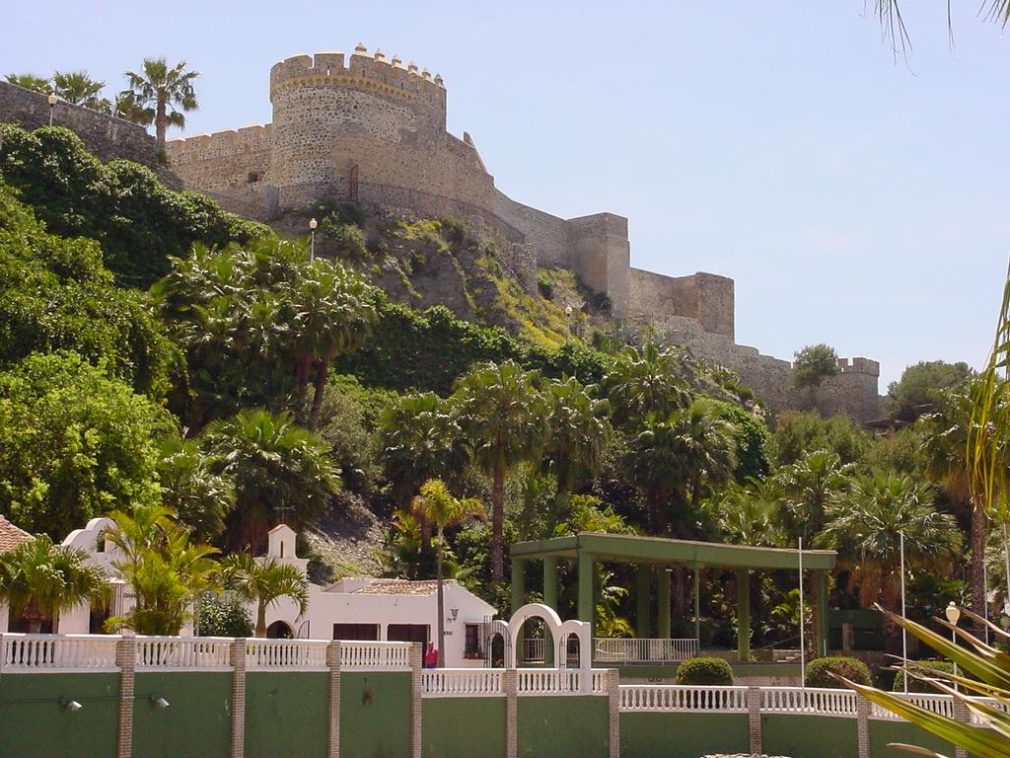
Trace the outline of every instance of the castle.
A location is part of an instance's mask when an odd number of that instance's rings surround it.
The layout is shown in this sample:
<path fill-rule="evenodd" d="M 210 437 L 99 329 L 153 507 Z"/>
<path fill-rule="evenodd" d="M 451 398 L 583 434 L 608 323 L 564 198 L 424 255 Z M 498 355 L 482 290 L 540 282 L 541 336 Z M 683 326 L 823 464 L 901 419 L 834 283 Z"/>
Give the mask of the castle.
<path fill-rule="evenodd" d="M 859 422 L 879 416 L 878 363 L 865 358 L 841 359 L 839 374 L 825 381 L 813 396 L 798 393 L 792 388 L 790 363 L 735 343 L 734 282 L 729 278 L 707 273 L 671 277 L 631 267 L 627 219 L 607 212 L 565 220 L 511 199 L 497 188 L 469 134 L 460 139 L 446 131 L 446 90 L 440 76 L 377 50 L 372 55 L 360 43 L 349 57 L 337 52 L 295 56 L 274 64 L 269 75 L 273 123 L 171 141 L 166 146 L 170 168 L 186 186 L 216 198 L 224 207 L 254 218 L 269 219 L 281 211 L 305 207 L 325 197 L 356 202 L 410 215 L 442 216 L 452 214 L 525 248 L 536 266 L 564 268 L 575 272 L 588 287 L 609 297 L 614 317 L 654 328 L 676 342 L 688 345 L 694 354 L 735 371 L 774 410 L 814 405 L 824 414 L 846 412 Z M 5 114 L 4 87 L 0 86 L 0 120 Z M 72 107 L 61 104 L 72 124 Z M 47 114 L 42 96 L 37 115 Z M 22 91 L 19 102 L 35 94 Z"/>

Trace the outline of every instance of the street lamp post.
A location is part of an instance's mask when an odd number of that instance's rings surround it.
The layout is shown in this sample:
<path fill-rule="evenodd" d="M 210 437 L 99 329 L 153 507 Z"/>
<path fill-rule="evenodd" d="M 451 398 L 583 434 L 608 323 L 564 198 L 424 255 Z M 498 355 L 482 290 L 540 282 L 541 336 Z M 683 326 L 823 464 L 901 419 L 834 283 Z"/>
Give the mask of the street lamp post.
<path fill-rule="evenodd" d="M 315 231 L 318 225 L 316 218 L 311 218 L 309 222 L 310 234 L 310 260 L 314 260 L 314 241 Z"/>
<path fill-rule="evenodd" d="M 960 610 L 952 600 L 945 609 L 945 615 L 949 623 L 955 628 L 961 615 Z M 956 630 L 952 627 L 952 641 L 956 646 Z M 956 661 L 952 661 L 955 678 L 958 674 Z M 959 690 L 956 680 L 954 686 L 955 691 Z"/>
<path fill-rule="evenodd" d="M 49 119 L 49 124 L 50 128 L 53 124 L 54 112 L 54 107 L 58 100 L 57 95 L 53 93 L 50 93 L 47 98 L 50 110 Z"/>

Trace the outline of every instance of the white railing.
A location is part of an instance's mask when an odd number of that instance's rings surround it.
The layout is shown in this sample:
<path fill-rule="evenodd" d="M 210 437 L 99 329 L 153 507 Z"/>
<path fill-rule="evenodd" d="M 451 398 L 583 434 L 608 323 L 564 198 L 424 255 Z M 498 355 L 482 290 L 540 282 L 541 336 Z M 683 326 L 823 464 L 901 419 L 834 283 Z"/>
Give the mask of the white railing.
<path fill-rule="evenodd" d="M 422 672 L 422 692 L 424 697 L 471 697 L 504 696 L 502 683 L 502 669 L 430 669 Z"/>
<path fill-rule="evenodd" d="M 741 686 L 691 686 L 669 685 L 621 685 L 619 689 L 620 693 L 620 710 L 625 711 L 695 711 L 733 713 L 747 712 L 746 695 L 748 688 Z"/>
<path fill-rule="evenodd" d="M 136 669 L 141 670 L 178 669 L 201 670 L 230 670 L 230 647 L 233 641 L 231 638 L 202 637 L 186 638 L 164 636 L 136 636 Z"/>
<path fill-rule="evenodd" d="M 414 643 L 401 642 L 341 641 L 341 670 L 410 670 L 410 651 Z"/>
<path fill-rule="evenodd" d="M 588 690 L 583 690 L 582 671 L 577 669 L 517 669 L 517 694 L 521 696 L 543 695 L 588 694 L 605 694 L 604 670 L 590 670 L 590 686 Z"/>
<path fill-rule="evenodd" d="M 246 643 L 246 665 L 248 670 L 327 670 L 326 652 L 329 643 L 324 640 L 272 639 L 248 639 Z"/>
<path fill-rule="evenodd" d="M 900 695 L 909 702 L 936 714 L 950 718 L 954 718 L 953 698 L 949 695 L 921 693 L 910 693 Z M 881 720 L 903 720 L 900 716 L 876 704 L 871 704 L 870 717 Z"/>
<path fill-rule="evenodd" d="M 630 638 L 595 638 L 594 661 L 601 663 L 672 663 L 686 660 L 698 655 L 698 640 L 693 638 L 644 638 L 640 639 Z"/>
<path fill-rule="evenodd" d="M 852 690 L 790 687 L 760 687 L 760 708 L 762 713 L 779 713 L 812 714 L 834 716 L 855 716 L 857 711 L 857 702 L 860 696 Z"/>
<path fill-rule="evenodd" d="M 117 671 L 116 652 L 118 637 L 101 635 L 53 635 L 4 633 L 0 650 L 0 671 L 7 673 L 36 672 L 70 670 Z"/>

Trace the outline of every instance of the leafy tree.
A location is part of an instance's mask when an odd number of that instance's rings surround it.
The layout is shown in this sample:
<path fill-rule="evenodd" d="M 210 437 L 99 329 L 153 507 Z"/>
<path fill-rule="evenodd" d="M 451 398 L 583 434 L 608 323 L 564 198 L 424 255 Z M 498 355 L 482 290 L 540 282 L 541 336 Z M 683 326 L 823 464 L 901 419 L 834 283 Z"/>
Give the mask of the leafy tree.
<path fill-rule="evenodd" d="M 9 83 L 34 91 L 49 95 L 53 91 L 52 83 L 48 79 L 28 73 L 22 74 L 15 74 L 11 73 L 5 77 Z"/>
<path fill-rule="evenodd" d="M 213 593 L 203 593 L 198 600 L 197 609 L 197 636 L 216 636 L 246 638 L 253 635 L 253 625 L 245 603 L 232 592 L 221 595 Z"/>
<path fill-rule="evenodd" d="M 889 609 L 895 609 L 900 599 L 900 535 L 904 535 L 906 563 L 909 569 L 941 572 L 949 570 L 961 547 L 961 534 L 951 514 L 938 512 L 932 505 L 930 487 L 915 483 L 907 477 L 877 475 L 857 481 L 849 495 L 835 499 L 828 510 L 828 520 L 824 530 L 815 538 L 815 546 L 838 550 L 839 566 L 848 571 L 848 590 L 855 594 L 863 608 L 877 602 Z M 896 628 L 891 624 L 886 627 L 890 650 L 897 649 Z"/>
<path fill-rule="evenodd" d="M 843 464 L 836 453 L 820 450 L 809 453 L 794 464 L 780 468 L 774 476 L 774 482 L 781 494 L 783 506 L 779 517 L 792 543 L 797 538 L 803 538 L 805 544 L 809 545 L 811 540 L 824 526 L 826 513 L 831 502 L 851 487 L 856 470 L 855 464 Z"/>
<path fill-rule="evenodd" d="M 680 374 L 679 356 L 670 349 L 661 349 L 656 343 L 649 343 L 641 351 L 632 346 L 627 347 L 617 358 L 607 373 L 603 383 L 604 391 L 611 404 L 615 425 L 633 427 L 650 414 L 664 415 L 689 405 L 691 400 L 688 384 Z"/>
<path fill-rule="evenodd" d="M 844 414 L 823 420 L 817 413 L 784 412 L 777 416 L 775 429 L 770 439 L 769 451 L 772 462 L 778 467 L 794 464 L 808 454 L 818 450 L 826 450 L 837 454 L 843 463 L 861 463 L 871 444 L 871 437 Z"/>
<path fill-rule="evenodd" d="M 780 512 L 781 506 L 777 489 L 773 480 L 754 480 L 748 481 L 746 485 L 734 484 L 706 501 L 703 506 L 722 537 L 732 544 L 779 547 L 786 546 L 787 537 L 780 525 Z"/>
<path fill-rule="evenodd" d="M 524 371 L 514 360 L 497 364 L 490 363 L 478 366 L 458 381 L 453 396 L 459 407 L 459 423 L 474 448 L 474 456 L 477 463 L 492 478 L 492 537 L 491 554 L 492 580 L 498 582 L 504 579 L 503 556 L 504 485 L 507 473 L 520 463 L 533 460 L 543 440 L 543 400 L 536 387 L 537 373 Z"/>
<path fill-rule="evenodd" d="M 770 470 L 770 464 L 767 452 L 769 437 L 767 426 L 752 413 L 734 404 L 725 401 L 713 400 L 712 405 L 716 414 L 731 424 L 734 433 L 737 464 L 733 474 L 737 483 L 767 476 Z"/>
<path fill-rule="evenodd" d="M 0 511 L 27 529 L 60 537 L 111 509 L 159 501 L 157 471 L 158 453 L 152 434 L 173 430 L 167 414 L 147 398 L 134 394 L 127 385 L 109 377 L 103 366 L 93 367 L 75 354 L 60 353 L 27 357 L 10 371 L 0 373 Z"/>
<path fill-rule="evenodd" d="M 405 395 L 383 413 L 378 422 L 381 442 L 381 458 L 393 497 L 398 502 L 404 502 L 428 480 L 458 478 L 470 458 L 461 429 L 450 402 L 431 393 Z"/>
<path fill-rule="evenodd" d="M 301 616 L 308 610 L 308 581 L 295 565 L 278 561 L 273 558 L 256 560 L 249 553 L 242 552 L 229 555 L 222 564 L 226 584 L 241 597 L 257 604 L 255 636 L 262 638 L 266 636 L 266 609 L 282 598 L 289 598 L 297 604 Z"/>
<path fill-rule="evenodd" d="M 157 504 L 134 506 L 131 512 L 116 511 L 110 514 L 116 526 L 105 533 L 105 538 L 122 552 L 123 556 L 112 564 L 133 590 L 135 604 L 125 617 L 113 617 L 106 622 L 109 628 L 128 628 L 140 634 L 157 635 L 177 635 L 189 617 L 191 604 L 201 593 L 215 586 L 218 564 L 211 558 L 218 552 L 214 547 L 191 542 L 189 530 L 181 526 L 170 509 Z"/>
<path fill-rule="evenodd" d="M 888 388 L 888 395 L 891 405 L 891 413 L 897 418 L 904 421 L 914 421 L 925 413 L 936 410 L 940 395 L 945 391 L 960 386 L 973 376 L 974 372 L 965 362 L 951 363 L 940 360 L 920 362 L 905 369 L 899 381 L 891 383 Z"/>
<path fill-rule="evenodd" d="M 13 616 L 25 618 L 30 633 L 40 633 L 44 621 L 51 620 L 54 633 L 58 631 L 60 614 L 82 604 L 106 605 L 109 597 L 108 579 L 101 569 L 89 563 L 88 554 L 82 550 L 55 545 L 47 535 L 41 534 L 34 539 L 0 555 L 0 600 L 9 606 Z"/>
<path fill-rule="evenodd" d="M 53 77 L 53 88 L 56 95 L 71 104 L 76 105 L 110 115 L 113 107 L 108 99 L 99 96 L 106 83 L 92 79 L 85 71 L 62 72 L 56 71 Z"/>
<path fill-rule="evenodd" d="M 200 448 L 198 440 L 183 440 L 176 436 L 167 436 L 162 440 L 159 452 L 158 477 L 162 492 L 162 503 L 177 513 L 179 520 L 191 529 L 194 539 L 205 542 L 213 542 L 224 532 L 226 516 L 236 507 L 236 497 L 234 484 L 229 477 L 215 473 L 213 460 Z"/>
<path fill-rule="evenodd" d="M 838 358 L 835 349 L 822 343 L 817 345 L 807 346 L 794 354 L 793 371 L 793 383 L 798 388 L 816 388 L 826 379 L 839 373 Z"/>
<path fill-rule="evenodd" d="M 199 108 L 193 82 L 199 76 L 199 72 L 187 70 L 185 60 L 170 67 L 165 58 L 146 58 L 140 73 L 129 71 L 125 73 L 130 87 L 121 94 L 130 98 L 134 106 L 151 110 L 151 120 L 146 124 L 154 123 L 158 148 L 164 150 L 167 127 L 185 128 L 185 113 Z"/>
<path fill-rule="evenodd" d="M 318 435 L 295 425 L 289 413 L 274 415 L 262 409 L 240 411 L 230 419 L 218 421 L 208 427 L 201 446 L 213 459 L 213 471 L 228 476 L 235 483 L 237 506 L 226 518 L 226 545 L 232 549 L 247 548 L 257 551 L 264 549 L 268 530 L 281 521 L 299 531 L 313 524 L 328 510 L 332 496 L 339 488 L 339 480 L 328 456 L 328 445 Z"/>
<path fill-rule="evenodd" d="M 484 516 L 484 508 L 480 500 L 473 498 L 461 499 L 455 498 L 442 480 L 434 479 L 425 483 L 411 502 L 411 511 L 421 520 L 433 524 L 436 530 L 437 542 L 435 548 L 437 572 L 437 637 L 439 650 L 443 649 L 445 637 L 444 624 L 443 556 L 447 549 L 444 533 L 446 529 L 456 527 L 471 519 Z M 439 667 L 444 667 L 444 656 L 439 655 Z"/>

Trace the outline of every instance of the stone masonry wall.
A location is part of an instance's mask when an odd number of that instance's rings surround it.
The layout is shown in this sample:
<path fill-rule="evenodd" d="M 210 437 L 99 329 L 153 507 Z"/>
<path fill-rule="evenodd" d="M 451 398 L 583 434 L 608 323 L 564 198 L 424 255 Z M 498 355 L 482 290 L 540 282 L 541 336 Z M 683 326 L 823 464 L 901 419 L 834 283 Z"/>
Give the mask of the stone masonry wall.
<path fill-rule="evenodd" d="M 117 158 L 135 161 L 155 169 L 159 168 L 157 142 L 142 126 L 67 103 L 61 100 L 53 108 L 53 125 L 68 127 L 80 136 L 89 150 L 104 161 Z M 0 80 L 0 121 L 17 123 L 27 130 L 49 125 L 50 109 L 47 96 Z"/>

